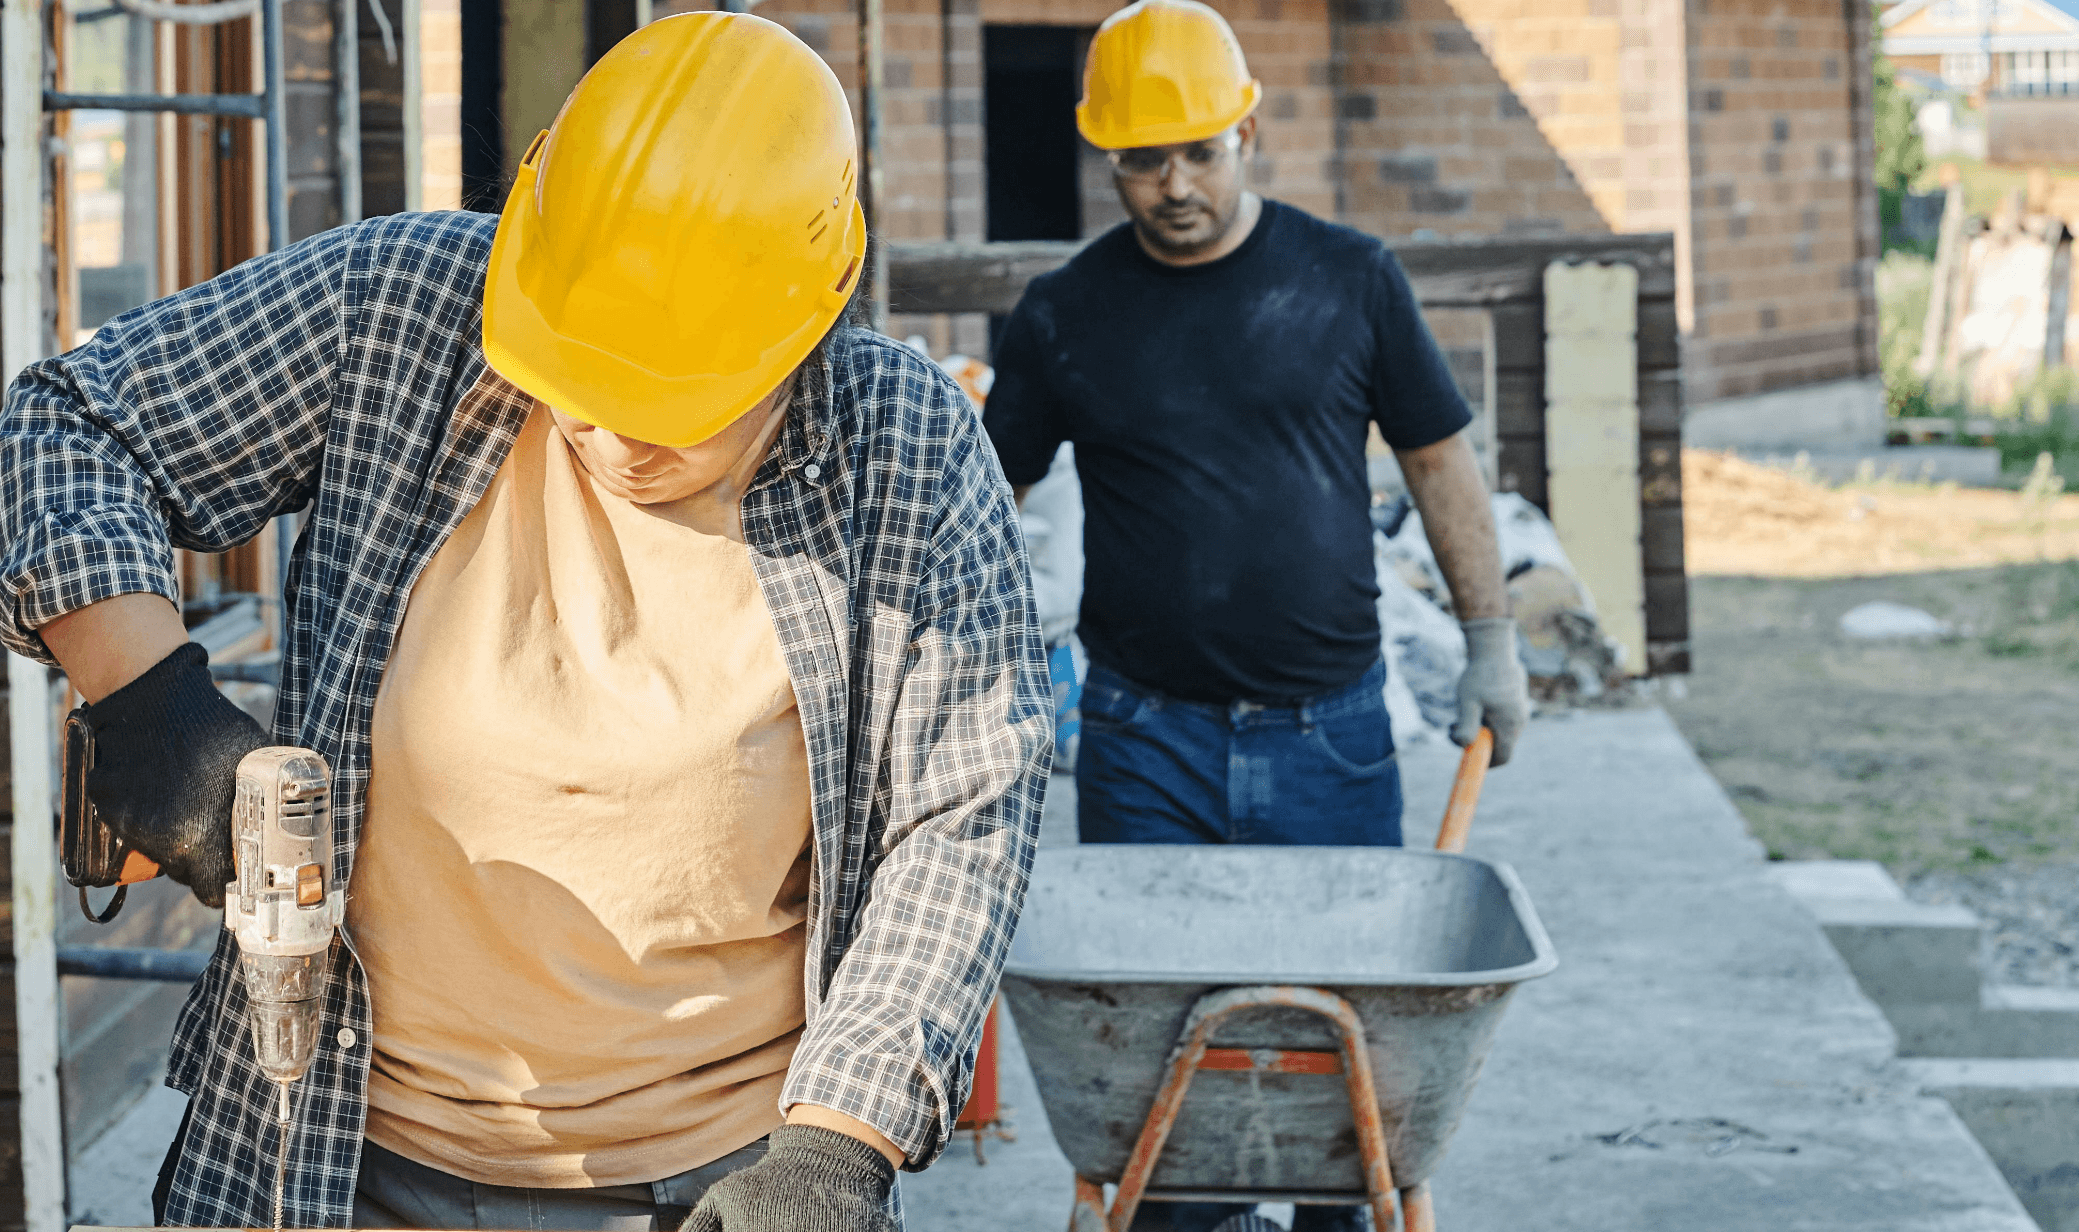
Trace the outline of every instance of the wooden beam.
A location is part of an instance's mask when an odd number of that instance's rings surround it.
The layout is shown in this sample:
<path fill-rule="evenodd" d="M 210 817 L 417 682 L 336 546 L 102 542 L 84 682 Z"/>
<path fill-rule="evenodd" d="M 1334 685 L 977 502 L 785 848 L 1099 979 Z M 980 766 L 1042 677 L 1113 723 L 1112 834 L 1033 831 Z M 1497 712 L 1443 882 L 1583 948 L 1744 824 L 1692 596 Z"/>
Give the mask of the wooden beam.
<path fill-rule="evenodd" d="M 1672 236 L 1658 233 L 1642 235 L 1593 235 L 1435 242 L 1388 241 L 1388 246 L 1396 253 L 1423 307 L 1485 307 L 1538 298 L 1545 270 L 1553 261 L 1574 264 L 1628 264 L 1638 270 L 1639 300 L 1669 299 L 1674 295 L 1675 273 Z"/>
<path fill-rule="evenodd" d="M 51 698 L 44 667 L 10 654 L 8 658 L 13 823 L 9 843 L 13 996 L 0 1014 L 11 1022 L 17 1073 L 18 1119 L 0 1128 L 1 1154 L 19 1161 L 20 1190 L 5 1177 L 4 1189 L 21 1195 L 19 1207 L 0 1211 L 0 1224 L 38 1232 L 62 1232 L 65 1227 L 65 1158 L 59 1084 L 60 1040 L 55 945 L 56 881 L 51 782 Z M 23 367 L 48 353 L 45 315 L 48 291 L 43 248 L 45 173 L 41 92 L 44 82 L 43 5 L 36 0 L 0 0 L 0 387 L 10 382 Z"/>
<path fill-rule="evenodd" d="M 1422 306 L 1483 308 L 1538 299 L 1544 268 L 1554 261 L 1631 264 L 1638 269 L 1641 300 L 1668 300 L 1674 295 L 1675 275 L 1672 236 L 1654 235 L 1598 235 L 1432 242 L 1390 241 Z M 1078 241 L 1029 241 L 982 243 L 896 241 L 885 244 L 892 311 L 911 313 L 958 312 L 1009 312 L 1031 279 L 1065 264 L 1082 247 Z"/>
<path fill-rule="evenodd" d="M 11 653 L 7 655 L 8 671 L 13 823 L 10 829 L 12 955 L 14 966 L 14 1012 L 19 1080 L 20 1146 L 23 1204 L 20 1226 L 27 1232 L 63 1232 L 66 1225 L 66 1157 L 60 1086 L 59 988 L 56 966 L 56 858 L 53 821 L 51 689 L 45 667 Z"/>
<path fill-rule="evenodd" d="M 1063 266 L 1082 246 L 1078 241 L 1014 241 L 990 243 L 946 242 L 888 242 L 885 247 L 891 313 L 978 312 L 1009 313 L 1033 278 Z"/>

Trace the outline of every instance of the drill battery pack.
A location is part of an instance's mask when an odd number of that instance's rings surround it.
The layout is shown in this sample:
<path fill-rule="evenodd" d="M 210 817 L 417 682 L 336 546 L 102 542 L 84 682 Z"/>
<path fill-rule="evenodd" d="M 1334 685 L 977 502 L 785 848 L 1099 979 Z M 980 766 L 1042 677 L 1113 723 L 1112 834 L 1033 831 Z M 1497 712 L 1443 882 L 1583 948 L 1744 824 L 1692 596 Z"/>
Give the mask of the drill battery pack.
<path fill-rule="evenodd" d="M 126 898 L 128 885 L 158 875 L 157 865 L 129 847 L 99 819 L 87 791 L 87 778 L 94 765 L 96 741 L 84 706 L 71 711 L 64 723 L 61 754 L 60 849 L 62 869 L 69 884 L 78 888 L 81 911 L 95 923 L 108 923 L 120 910 Z M 98 913 L 89 905 L 88 888 L 118 887 L 107 905 Z"/>

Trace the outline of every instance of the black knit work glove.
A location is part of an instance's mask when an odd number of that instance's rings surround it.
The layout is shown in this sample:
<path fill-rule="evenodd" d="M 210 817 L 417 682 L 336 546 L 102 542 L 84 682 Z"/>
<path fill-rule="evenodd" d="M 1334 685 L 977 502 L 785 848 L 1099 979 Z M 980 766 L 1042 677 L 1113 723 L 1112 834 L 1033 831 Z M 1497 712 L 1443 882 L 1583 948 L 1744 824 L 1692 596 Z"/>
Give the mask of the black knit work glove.
<path fill-rule="evenodd" d="M 886 1206 L 896 1177 L 893 1165 L 873 1146 L 835 1130 L 788 1124 L 771 1132 L 768 1152 L 760 1162 L 726 1176 L 710 1188 L 682 1226 L 681 1232 L 897 1232 Z"/>
<path fill-rule="evenodd" d="M 208 906 L 221 907 L 226 884 L 235 877 L 230 827 L 237 766 L 245 754 L 272 742 L 253 720 L 216 689 L 208 670 L 206 649 L 190 641 L 137 678 L 86 709 L 95 740 L 94 765 L 87 778 L 87 793 L 101 821 L 128 845 L 158 863 L 165 874 L 189 888 Z"/>

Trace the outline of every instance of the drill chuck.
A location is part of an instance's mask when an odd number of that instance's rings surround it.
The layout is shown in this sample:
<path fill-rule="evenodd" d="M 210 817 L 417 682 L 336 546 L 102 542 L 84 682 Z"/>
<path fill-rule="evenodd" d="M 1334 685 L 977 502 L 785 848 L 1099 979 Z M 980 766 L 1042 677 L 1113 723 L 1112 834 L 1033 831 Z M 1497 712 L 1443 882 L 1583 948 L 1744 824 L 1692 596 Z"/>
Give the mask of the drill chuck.
<path fill-rule="evenodd" d="M 269 1078 L 284 1085 L 303 1077 L 313 1057 L 320 1028 L 323 974 L 322 954 L 294 955 L 241 954 L 240 967 L 247 989 L 248 1009 L 258 1065 Z"/>

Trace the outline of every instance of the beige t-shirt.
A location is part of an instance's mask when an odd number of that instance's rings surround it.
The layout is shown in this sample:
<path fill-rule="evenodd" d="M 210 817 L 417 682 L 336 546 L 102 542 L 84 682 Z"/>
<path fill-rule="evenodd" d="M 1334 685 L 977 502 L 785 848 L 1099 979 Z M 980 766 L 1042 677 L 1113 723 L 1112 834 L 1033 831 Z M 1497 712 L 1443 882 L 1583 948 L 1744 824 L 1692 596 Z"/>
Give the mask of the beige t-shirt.
<path fill-rule="evenodd" d="M 742 541 L 737 501 L 706 496 L 642 507 L 598 490 L 546 413 L 537 407 L 491 486 L 418 580 L 375 706 L 366 820 L 347 908 L 350 935 L 367 970 L 375 1018 L 367 1138 L 406 1158 L 477 1182 L 550 1188 L 642 1183 L 696 1167 L 755 1141 L 780 1123 L 776 1100 L 802 1025 L 810 792 L 803 732 L 777 637 Z M 755 469 L 778 422 L 742 466 Z"/>

